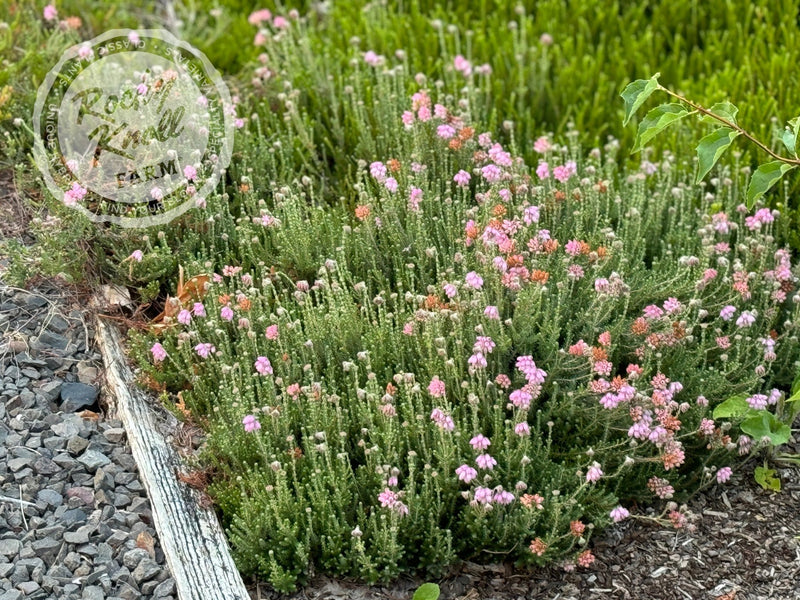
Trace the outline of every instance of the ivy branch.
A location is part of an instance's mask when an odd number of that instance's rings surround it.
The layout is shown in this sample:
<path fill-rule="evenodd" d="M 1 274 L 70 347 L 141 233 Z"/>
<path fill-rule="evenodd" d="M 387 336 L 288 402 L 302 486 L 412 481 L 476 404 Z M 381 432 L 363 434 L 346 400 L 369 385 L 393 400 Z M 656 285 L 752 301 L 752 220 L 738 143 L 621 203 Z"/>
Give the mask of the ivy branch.
<path fill-rule="evenodd" d="M 800 166 L 796 148 L 798 134 L 800 130 L 800 117 L 789 121 L 789 126 L 783 134 L 781 140 L 793 157 L 782 156 L 739 125 L 736 120 L 738 108 L 729 102 L 719 102 L 708 109 L 661 85 L 657 81 L 659 73 L 646 80 L 637 80 L 629 84 L 621 94 L 625 104 L 625 125 L 653 92 L 662 91 L 679 102 L 663 104 L 649 111 L 639 124 L 636 141 L 632 153 L 639 151 L 653 138 L 667 127 L 688 115 L 699 114 L 702 121 L 722 125 L 700 140 L 697 147 L 698 165 L 697 182 L 701 181 L 715 165 L 736 138 L 741 135 L 774 159 L 759 166 L 752 176 L 747 191 L 747 203 L 749 208 L 788 172 Z"/>

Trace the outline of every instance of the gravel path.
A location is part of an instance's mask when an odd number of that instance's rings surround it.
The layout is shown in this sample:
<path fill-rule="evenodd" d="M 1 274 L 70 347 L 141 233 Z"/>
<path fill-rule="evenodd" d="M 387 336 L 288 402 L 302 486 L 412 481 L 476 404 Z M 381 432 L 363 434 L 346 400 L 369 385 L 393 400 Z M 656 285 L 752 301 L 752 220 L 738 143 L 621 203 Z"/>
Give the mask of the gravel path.
<path fill-rule="evenodd" d="M 71 305 L 63 290 L 51 289 L 34 294 L 0 285 L 0 519 L 0 600 L 86 599 L 101 600 L 152 598 L 174 599 L 175 589 L 153 529 L 150 507 L 119 421 L 105 419 L 98 404 L 99 380 L 99 356 L 88 348 L 91 336 L 77 302 Z"/>

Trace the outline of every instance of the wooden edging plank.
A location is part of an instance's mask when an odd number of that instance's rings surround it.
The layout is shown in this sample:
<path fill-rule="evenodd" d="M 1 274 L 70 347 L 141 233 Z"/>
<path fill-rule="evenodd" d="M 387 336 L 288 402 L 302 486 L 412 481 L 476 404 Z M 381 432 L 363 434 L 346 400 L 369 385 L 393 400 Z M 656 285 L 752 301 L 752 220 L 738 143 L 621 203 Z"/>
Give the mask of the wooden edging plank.
<path fill-rule="evenodd" d="M 213 510 L 201 508 L 198 502 L 198 493 L 177 479 L 176 472 L 180 465 L 180 460 L 176 452 L 166 441 L 159 431 L 156 420 L 145 393 L 134 384 L 134 378 L 123 353 L 119 332 L 115 326 L 98 317 L 96 335 L 104 361 L 106 378 L 113 408 L 126 429 L 129 443 L 151 503 L 154 525 L 181 600 L 249 600 L 249 595 L 231 556 L 228 544 Z"/>

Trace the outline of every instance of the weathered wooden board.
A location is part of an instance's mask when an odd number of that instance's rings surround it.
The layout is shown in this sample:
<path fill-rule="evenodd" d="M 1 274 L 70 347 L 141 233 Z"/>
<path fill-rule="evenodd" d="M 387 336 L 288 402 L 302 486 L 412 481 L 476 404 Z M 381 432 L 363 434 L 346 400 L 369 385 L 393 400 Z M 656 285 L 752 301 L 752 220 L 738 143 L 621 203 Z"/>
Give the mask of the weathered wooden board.
<path fill-rule="evenodd" d="M 181 462 L 176 452 L 159 432 L 156 419 L 145 393 L 134 385 L 134 377 L 127 363 L 116 327 L 100 317 L 97 321 L 96 335 L 104 361 L 110 406 L 124 425 L 141 478 L 150 499 L 155 527 L 181 600 L 249 600 L 249 595 L 232 559 L 227 542 L 214 512 L 198 505 L 198 492 L 178 480 L 175 474 Z"/>

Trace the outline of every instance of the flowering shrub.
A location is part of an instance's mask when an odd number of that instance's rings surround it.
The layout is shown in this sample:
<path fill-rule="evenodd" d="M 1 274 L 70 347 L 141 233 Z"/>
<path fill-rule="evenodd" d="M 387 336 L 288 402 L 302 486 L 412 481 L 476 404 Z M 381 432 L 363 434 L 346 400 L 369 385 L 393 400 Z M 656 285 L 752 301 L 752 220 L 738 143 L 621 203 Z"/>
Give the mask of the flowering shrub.
<path fill-rule="evenodd" d="M 210 491 L 225 515 L 237 561 L 245 573 L 259 573 L 280 590 L 290 590 L 315 567 L 376 582 L 418 569 L 437 574 L 460 557 L 491 561 L 502 555 L 526 565 L 560 560 L 566 568 L 587 567 L 595 560 L 587 544 L 595 529 L 631 517 L 633 501 L 657 501 L 728 480 L 735 457 L 761 446 L 712 410 L 733 395 L 746 393 L 750 409 L 767 413 L 781 401 L 796 369 L 798 320 L 797 268 L 781 241 L 785 225 L 776 211 L 740 206 L 736 179 L 718 178 L 707 191 L 687 183 L 689 169 L 670 155 L 627 172 L 617 166 L 615 141 L 587 154 L 542 135 L 534 144 L 538 164 L 524 164 L 513 141 L 483 131 L 471 111 L 481 94 L 469 84 L 456 99 L 390 65 L 387 58 L 365 52 L 354 61 L 352 76 L 331 92 L 332 114 L 345 113 L 357 134 L 352 153 L 360 159 L 338 205 L 323 208 L 312 176 L 298 181 L 290 168 L 295 153 L 261 134 L 267 123 L 301 145 L 314 138 L 297 92 L 269 95 L 245 132 L 243 158 L 228 195 L 208 199 L 203 234 L 209 246 L 191 268 L 208 271 L 212 279 L 190 300 L 175 303 L 159 338 L 137 337 L 137 353 L 149 376 L 169 384 L 208 432 L 206 460 L 218 472 Z M 676 527 L 691 525 L 679 506 L 669 503 L 664 520 Z M 291 42 L 291 23 L 274 24 L 277 37 L 272 52 Z M 458 56 L 453 68 L 470 78 L 477 68 Z M 364 96 L 390 99 L 365 108 Z"/>

